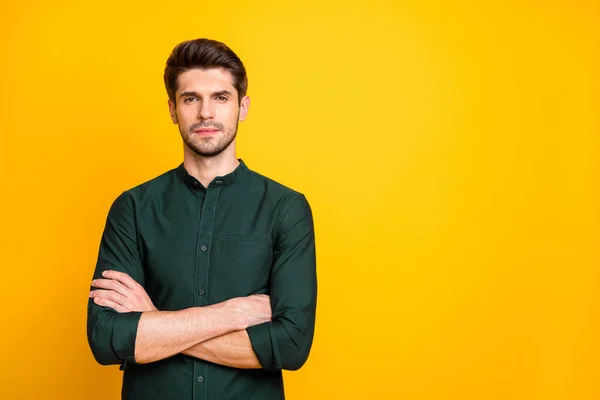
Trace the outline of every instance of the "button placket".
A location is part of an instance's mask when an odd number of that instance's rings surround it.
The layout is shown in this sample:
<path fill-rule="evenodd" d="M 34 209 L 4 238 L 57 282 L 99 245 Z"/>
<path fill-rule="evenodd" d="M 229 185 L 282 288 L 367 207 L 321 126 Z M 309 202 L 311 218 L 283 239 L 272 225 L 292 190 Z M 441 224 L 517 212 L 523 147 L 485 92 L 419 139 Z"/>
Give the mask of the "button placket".
<path fill-rule="evenodd" d="M 211 246 L 213 231 L 213 226 L 215 214 L 210 212 L 215 210 L 220 191 L 220 187 L 209 187 L 203 191 L 203 201 L 199 202 L 200 212 L 200 218 L 198 228 L 197 255 L 196 253 L 197 261 L 196 262 L 194 302 L 195 306 L 205 306 L 209 303 L 208 288 L 208 281 L 210 273 L 210 262 Z"/>
<path fill-rule="evenodd" d="M 210 264 L 211 244 L 213 240 L 213 226 L 215 217 L 214 212 L 219 194 L 220 187 L 212 187 L 206 188 L 202 187 L 202 201 L 198 201 L 199 213 L 199 217 L 197 237 L 197 241 L 195 280 L 193 296 L 194 296 L 194 305 L 202 307 L 209 304 L 208 283 L 210 272 Z M 193 378 L 195 382 L 194 397 L 196 399 L 206 398 L 209 368 L 207 363 L 200 360 L 194 360 Z"/>

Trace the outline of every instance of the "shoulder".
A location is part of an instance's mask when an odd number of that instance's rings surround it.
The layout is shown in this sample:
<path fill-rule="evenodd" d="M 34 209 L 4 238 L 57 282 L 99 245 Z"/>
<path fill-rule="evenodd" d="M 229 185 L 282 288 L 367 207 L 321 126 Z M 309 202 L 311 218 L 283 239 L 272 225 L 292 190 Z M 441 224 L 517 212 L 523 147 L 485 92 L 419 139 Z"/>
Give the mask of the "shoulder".
<path fill-rule="evenodd" d="M 124 191 L 122 195 L 129 196 L 135 201 L 142 201 L 146 199 L 154 197 L 158 194 L 163 192 L 173 185 L 179 177 L 177 173 L 177 167 L 167 171 L 158 176 L 148 180 Z"/>
<path fill-rule="evenodd" d="M 139 184 L 129 189 L 123 191 L 115 200 L 112 207 L 122 208 L 135 209 L 138 204 L 151 201 L 166 190 L 168 190 L 179 177 L 177 175 L 177 168 L 175 168 L 165 172 L 160 175 Z"/>
<path fill-rule="evenodd" d="M 274 202 L 279 204 L 281 210 L 284 210 L 297 200 L 306 201 L 305 197 L 303 193 L 255 171 L 248 169 L 248 180 L 250 184 L 249 186 L 264 193 L 269 200 L 269 201 Z"/>
<path fill-rule="evenodd" d="M 248 170 L 249 174 L 248 179 L 250 183 L 250 187 L 261 191 L 263 195 L 263 201 L 270 203 L 276 211 L 277 217 L 277 225 L 281 224 L 283 220 L 294 220 L 298 218 L 305 218 L 312 219 L 312 214 L 311 209 L 304 193 L 285 185 L 266 176 L 252 170 Z"/>
<path fill-rule="evenodd" d="M 125 192 L 135 196 L 139 196 L 154 191 L 163 189 L 168 186 L 171 185 L 174 180 L 178 178 L 177 173 L 177 168 L 175 168 L 165 172 L 158 176 L 142 183 L 125 191 Z"/>

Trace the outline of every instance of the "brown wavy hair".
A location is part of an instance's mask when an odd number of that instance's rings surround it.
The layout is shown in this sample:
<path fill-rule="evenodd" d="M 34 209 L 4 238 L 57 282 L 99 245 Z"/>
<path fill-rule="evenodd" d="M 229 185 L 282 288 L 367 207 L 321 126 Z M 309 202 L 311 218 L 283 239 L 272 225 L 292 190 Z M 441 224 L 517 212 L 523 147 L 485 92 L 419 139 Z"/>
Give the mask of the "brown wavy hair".
<path fill-rule="evenodd" d="M 164 81 L 169 99 L 175 104 L 175 94 L 177 90 L 177 79 L 180 74 L 188 70 L 196 68 L 201 69 L 221 68 L 230 72 L 233 78 L 233 84 L 238 94 L 238 101 L 241 102 L 241 99 L 246 95 L 248 84 L 248 80 L 245 67 L 237 55 L 227 46 L 223 43 L 218 41 L 204 38 L 186 41 L 177 45 L 173 50 L 167 61 L 164 73 Z"/>

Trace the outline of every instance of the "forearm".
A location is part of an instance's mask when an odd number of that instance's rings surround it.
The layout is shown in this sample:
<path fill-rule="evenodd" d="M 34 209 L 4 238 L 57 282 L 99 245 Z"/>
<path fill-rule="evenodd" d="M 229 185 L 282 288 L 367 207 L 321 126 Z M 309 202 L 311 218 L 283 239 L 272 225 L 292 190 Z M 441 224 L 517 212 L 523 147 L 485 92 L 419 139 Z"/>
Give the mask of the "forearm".
<path fill-rule="evenodd" d="M 183 351 L 184 354 L 207 361 L 218 364 L 241 369 L 251 369 L 262 368 L 252 347 L 248 334 L 246 330 L 239 330 L 201 342 Z"/>
<path fill-rule="evenodd" d="M 190 308 L 177 311 L 154 311 L 142 313 L 139 323 L 135 343 L 135 359 L 137 363 L 149 363 L 170 357 L 207 340 L 244 328 L 238 315 L 225 302 L 211 306 Z"/>

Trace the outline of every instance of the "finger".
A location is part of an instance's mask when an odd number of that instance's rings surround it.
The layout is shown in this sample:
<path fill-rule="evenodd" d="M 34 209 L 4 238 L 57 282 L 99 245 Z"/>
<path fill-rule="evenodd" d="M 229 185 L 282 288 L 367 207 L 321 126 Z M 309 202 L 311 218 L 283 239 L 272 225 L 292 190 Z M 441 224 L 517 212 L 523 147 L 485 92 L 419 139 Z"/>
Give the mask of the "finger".
<path fill-rule="evenodd" d="M 112 301 L 111 300 L 100 297 L 94 297 L 94 302 L 98 305 L 111 308 L 116 311 L 120 313 L 128 312 L 128 310 L 124 307 L 119 304 Z"/>
<path fill-rule="evenodd" d="M 112 290 L 126 296 L 129 289 L 122 284 L 118 281 L 110 279 L 96 279 L 92 281 L 92 287 L 98 288 Z"/>
<path fill-rule="evenodd" d="M 137 285 L 137 282 L 127 274 L 122 272 L 111 270 L 107 270 L 102 273 L 102 277 L 115 280 L 119 282 L 129 289 L 135 289 Z"/>
<path fill-rule="evenodd" d="M 127 305 L 127 301 L 126 297 L 114 291 L 110 290 L 95 290 L 90 293 L 90 297 L 94 298 L 98 298 L 111 301 L 121 306 L 126 307 Z"/>

